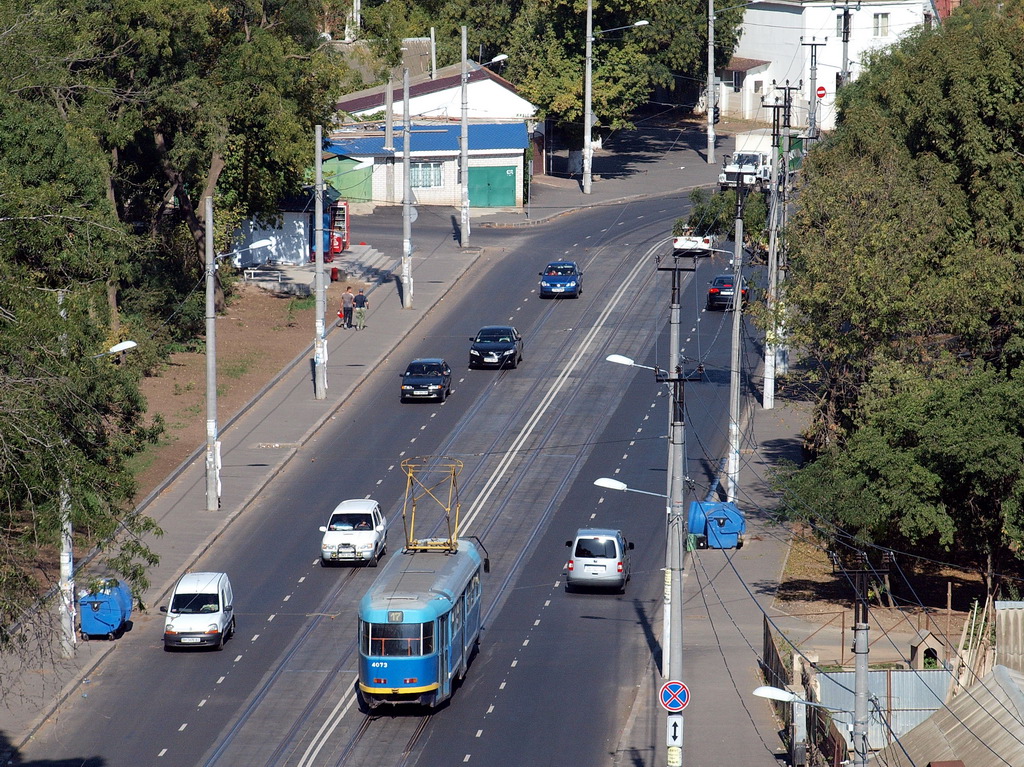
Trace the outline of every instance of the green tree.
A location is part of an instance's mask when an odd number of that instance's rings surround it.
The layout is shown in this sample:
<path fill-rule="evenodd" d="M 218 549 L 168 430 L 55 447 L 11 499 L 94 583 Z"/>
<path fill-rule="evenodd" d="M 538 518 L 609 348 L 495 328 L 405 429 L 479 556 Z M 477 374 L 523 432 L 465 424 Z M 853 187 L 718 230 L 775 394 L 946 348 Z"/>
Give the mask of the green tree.
<path fill-rule="evenodd" d="M 891 363 L 873 373 L 864 387 L 854 431 L 842 447 L 829 450 L 805 469 L 787 474 L 783 503 L 797 517 L 837 526 L 853 535 L 856 546 L 874 544 L 948 560 L 950 553 L 960 563 L 978 568 L 985 576 L 987 594 L 996 595 L 999 576 L 1020 553 L 1017 545 L 1024 530 L 1024 377 L 1021 370 L 1009 375 L 983 366 L 967 368 L 941 360 L 924 376 L 919 366 Z"/>

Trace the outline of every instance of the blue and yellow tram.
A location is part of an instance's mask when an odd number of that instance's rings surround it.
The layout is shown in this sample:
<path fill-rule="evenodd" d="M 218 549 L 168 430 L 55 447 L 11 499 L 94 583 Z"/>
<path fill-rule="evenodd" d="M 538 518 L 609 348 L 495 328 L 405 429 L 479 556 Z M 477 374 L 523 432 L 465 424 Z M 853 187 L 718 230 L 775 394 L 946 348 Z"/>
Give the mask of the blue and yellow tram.
<path fill-rule="evenodd" d="M 411 703 L 434 707 L 450 697 L 454 680 L 464 676 L 481 630 L 481 573 L 487 566 L 475 542 L 460 538 L 454 551 L 426 550 L 406 550 L 392 556 L 359 604 L 359 690 L 370 709 L 383 704 Z"/>

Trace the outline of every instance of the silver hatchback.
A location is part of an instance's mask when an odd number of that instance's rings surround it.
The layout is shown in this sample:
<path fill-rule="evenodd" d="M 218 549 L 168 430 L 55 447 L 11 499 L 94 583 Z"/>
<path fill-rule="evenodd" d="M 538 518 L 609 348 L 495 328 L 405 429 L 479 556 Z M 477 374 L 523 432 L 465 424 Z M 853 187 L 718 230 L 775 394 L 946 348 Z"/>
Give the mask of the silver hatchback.
<path fill-rule="evenodd" d="M 594 528 L 578 529 L 575 539 L 565 542 L 572 552 L 566 564 L 567 577 L 566 590 L 571 591 L 580 587 L 602 588 L 624 590 L 631 574 L 629 552 L 634 549 L 634 544 L 627 541 L 620 530 Z"/>

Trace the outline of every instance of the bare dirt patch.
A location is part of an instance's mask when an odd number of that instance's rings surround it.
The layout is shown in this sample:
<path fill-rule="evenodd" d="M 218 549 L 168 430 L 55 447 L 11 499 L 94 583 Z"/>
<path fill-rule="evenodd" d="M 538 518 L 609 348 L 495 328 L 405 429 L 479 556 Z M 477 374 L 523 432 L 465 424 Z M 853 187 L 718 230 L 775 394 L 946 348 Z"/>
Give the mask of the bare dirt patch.
<path fill-rule="evenodd" d="M 962 570 L 919 562 L 909 557 L 897 557 L 897 562 L 890 567 L 889 580 L 891 599 L 876 585 L 870 589 L 869 614 L 873 626 L 889 631 L 927 630 L 938 636 L 948 633 L 950 641 L 957 643 L 973 599 L 983 598 L 984 590 L 981 580 L 976 574 Z M 852 626 L 854 589 L 850 579 L 831 559 L 808 527 L 798 526 L 795 530 L 782 580 L 773 605 L 776 609 L 809 622 L 839 625 L 840 616 L 845 613 L 847 627 Z M 951 610 L 947 610 L 947 587 L 951 593 Z M 853 567 L 853 563 L 844 563 L 847 568 Z"/>
<path fill-rule="evenodd" d="M 241 284 L 226 311 L 217 318 L 217 417 L 221 428 L 313 341 L 315 330 L 315 300 L 272 293 L 250 284 Z M 170 475 L 189 455 L 206 442 L 206 357 L 204 353 L 181 352 L 173 355 L 157 374 L 142 380 L 141 389 L 147 400 L 150 417 L 161 415 L 165 423 L 165 432 L 158 443 L 136 458 L 137 502 L 144 498 Z M 327 322 L 335 322 L 341 294 L 349 283 L 356 291 L 364 282 L 330 283 L 327 292 Z"/>

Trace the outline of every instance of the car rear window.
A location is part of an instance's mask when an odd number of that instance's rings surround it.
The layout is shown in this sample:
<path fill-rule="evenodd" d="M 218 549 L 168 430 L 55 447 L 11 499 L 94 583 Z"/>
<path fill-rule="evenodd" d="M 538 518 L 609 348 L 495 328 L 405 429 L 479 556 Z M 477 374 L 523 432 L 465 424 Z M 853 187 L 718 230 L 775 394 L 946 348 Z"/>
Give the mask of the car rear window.
<path fill-rule="evenodd" d="M 615 540 L 606 538 L 580 538 L 577 542 L 575 553 L 575 557 L 598 558 L 604 558 L 615 559 L 617 554 Z"/>

